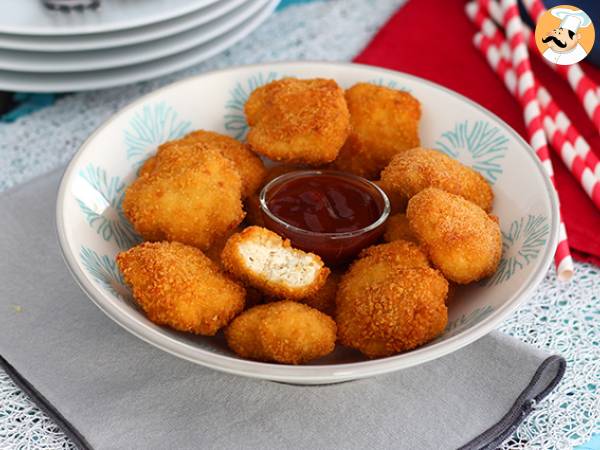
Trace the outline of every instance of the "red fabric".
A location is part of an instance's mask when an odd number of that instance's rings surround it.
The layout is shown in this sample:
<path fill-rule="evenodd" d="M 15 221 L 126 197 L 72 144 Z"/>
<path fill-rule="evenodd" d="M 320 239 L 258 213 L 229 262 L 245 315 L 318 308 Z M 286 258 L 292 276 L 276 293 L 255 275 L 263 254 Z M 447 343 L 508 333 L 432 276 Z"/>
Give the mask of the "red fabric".
<path fill-rule="evenodd" d="M 471 42 L 477 30 L 464 13 L 465 0 L 410 0 L 386 24 L 362 53 L 355 58 L 356 62 L 384 67 L 409 73 L 428 79 L 454 90 L 474 100 L 498 115 L 527 139 L 520 106 L 507 90 L 483 57 Z M 553 154 L 552 159 L 570 245 L 575 258 L 600 264 L 600 213 L 557 155 Z M 567 82 L 541 61 L 538 56 L 531 54 L 534 72 L 594 149 L 596 155 L 600 157 L 600 138 Z M 584 63 L 584 71 L 600 85 L 600 70 Z"/>

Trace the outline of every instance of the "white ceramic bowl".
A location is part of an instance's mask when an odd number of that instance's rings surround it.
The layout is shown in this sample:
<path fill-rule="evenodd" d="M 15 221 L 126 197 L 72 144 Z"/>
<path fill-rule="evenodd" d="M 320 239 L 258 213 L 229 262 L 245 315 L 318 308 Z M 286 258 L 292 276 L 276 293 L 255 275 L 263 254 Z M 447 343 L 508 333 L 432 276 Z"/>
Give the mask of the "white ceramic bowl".
<path fill-rule="evenodd" d="M 558 236 L 558 212 L 556 196 L 533 151 L 519 135 L 495 115 L 457 93 L 414 76 L 373 67 L 351 64 L 298 62 L 246 66 L 205 74 L 173 84 L 143 97 L 122 110 L 91 135 L 71 161 L 63 177 L 57 200 L 57 224 L 59 240 L 67 265 L 84 291 L 107 315 L 133 334 L 153 345 L 187 360 L 229 373 L 292 383 L 310 384 L 331 383 L 377 375 L 424 363 L 459 349 L 491 331 L 521 302 L 527 298 L 542 279 L 551 262 Z M 162 143 L 197 128 L 212 129 L 243 140 L 247 128 L 243 114 L 243 104 L 254 87 L 283 76 L 334 78 L 345 88 L 362 80 L 409 91 L 422 103 L 421 139 L 424 146 L 438 148 L 477 170 L 493 184 L 495 198 L 493 211 L 500 219 L 504 245 L 502 261 L 496 274 L 489 279 L 461 290 L 449 307 L 449 325 L 442 336 L 420 349 L 383 359 L 367 360 L 355 352 L 338 348 L 334 354 L 308 365 L 294 366 L 263 363 L 240 359 L 228 350 L 222 338 L 200 337 L 172 331 L 151 323 L 134 304 L 114 261 L 115 255 L 139 240 L 121 212 L 120 206 L 126 186 L 133 180 L 140 163 Z"/>

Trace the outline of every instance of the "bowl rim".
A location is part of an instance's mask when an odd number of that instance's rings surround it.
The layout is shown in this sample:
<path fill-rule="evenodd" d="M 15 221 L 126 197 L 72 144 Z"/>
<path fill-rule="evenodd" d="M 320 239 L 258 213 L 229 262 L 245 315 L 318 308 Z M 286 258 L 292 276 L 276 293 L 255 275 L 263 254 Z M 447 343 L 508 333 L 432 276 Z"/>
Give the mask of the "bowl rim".
<path fill-rule="evenodd" d="M 385 223 L 389 217 L 391 212 L 391 207 L 389 198 L 381 188 L 371 181 L 357 175 L 337 170 L 321 169 L 302 169 L 282 174 L 267 183 L 261 190 L 259 194 L 259 204 L 261 211 L 267 215 L 270 219 L 286 229 L 305 236 L 335 239 L 345 239 L 354 237 L 371 231 L 379 227 Z M 369 224 L 359 229 L 345 232 L 316 232 L 301 228 L 290 224 L 278 216 L 270 210 L 266 197 L 269 190 L 278 183 L 291 179 L 309 175 L 332 175 L 341 178 L 354 179 L 354 180 L 367 185 L 374 189 L 382 198 L 384 206 L 378 218 Z"/>
<path fill-rule="evenodd" d="M 559 215 L 557 195 L 542 165 L 531 146 L 511 127 L 497 115 L 470 99 L 448 88 L 428 80 L 402 72 L 358 63 L 317 61 L 283 61 L 279 62 L 235 66 L 208 72 L 180 80 L 144 95 L 119 110 L 97 128 L 81 145 L 65 169 L 58 189 L 56 207 L 56 230 L 62 256 L 73 277 L 84 292 L 105 314 L 129 332 L 148 343 L 162 350 L 189 361 L 226 373 L 276 381 L 312 384 L 363 378 L 411 367 L 451 353 L 475 341 L 491 331 L 524 300 L 528 298 L 544 277 L 552 261 L 559 234 Z M 84 273 L 75 255 L 69 249 L 69 240 L 65 228 L 64 207 L 69 183 L 80 159 L 88 146 L 100 132 L 109 127 L 119 117 L 145 103 L 153 97 L 197 82 L 201 78 L 232 72 L 248 70 L 266 70 L 284 66 L 301 69 L 309 66 L 314 69 L 331 70 L 343 68 L 359 68 L 393 76 L 400 76 L 442 91 L 473 107 L 486 116 L 504 127 L 505 131 L 524 147 L 541 175 L 550 204 L 550 234 L 538 267 L 525 281 L 511 298 L 477 324 L 443 341 L 400 354 L 384 358 L 358 362 L 337 364 L 292 366 L 246 360 L 213 352 L 176 339 L 166 334 L 156 326 L 146 324 L 131 316 L 122 302 L 115 302 L 112 297 L 96 287 Z"/>

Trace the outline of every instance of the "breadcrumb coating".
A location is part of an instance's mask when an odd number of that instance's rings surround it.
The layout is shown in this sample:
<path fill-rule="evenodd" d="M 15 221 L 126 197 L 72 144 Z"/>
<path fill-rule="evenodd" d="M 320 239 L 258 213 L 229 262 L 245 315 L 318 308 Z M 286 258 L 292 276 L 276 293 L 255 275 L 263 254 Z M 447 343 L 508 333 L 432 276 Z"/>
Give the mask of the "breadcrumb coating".
<path fill-rule="evenodd" d="M 496 218 L 490 216 L 477 205 L 461 197 L 436 188 L 427 188 L 410 199 L 407 210 L 407 215 L 411 229 L 434 265 L 450 280 L 460 284 L 465 284 L 476 281 L 493 274 L 497 268 L 502 254 L 502 242 L 500 229 Z"/>
<path fill-rule="evenodd" d="M 232 236 L 227 242 L 221 256 L 223 264 L 229 272 L 245 283 L 261 291 L 266 295 L 290 299 L 301 299 L 317 292 L 324 284 L 329 274 L 329 269 L 325 267 L 320 256 L 292 248 L 289 240 L 284 240 L 277 234 L 267 229 L 255 226 L 251 226 Z"/>
<path fill-rule="evenodd" d="M 154 156 L 149 156 L 151 157 L 147 158 L 140 168 L 139 171 L 138 175 L 140 176 L 147 175 L 151 174 L 154 169 L 156 162 L 156 157 Z"/>
<path fill-rule="evenodd" d="M 392 263 L 397 267 L 406 268 L 431 267 L 426 255 L 416 243 L 403 240 L 397 240 L 390 243 L 375 245 L 362 250 L 359 256 L 359 260 L 363 260 L 369 264 L 384 261 Z"/>
<path fill-rule="evenodd" d="M 333 316 L 335 312 L 335 300 L 339 283 L 341 276 L 335 272 L 331 272 L 323 286 L 314 293 L 299 300 L 299 301 L 328 315 Z"/>
<path fill-rule="evenodd" d="M 315 309 L 303 304 L 291 301 L 280 301 L 253 307 L 240 315 L 225 329 L 225 336 L 229 347 L 237 354 L 242 357 L 261 361 L 276 362 L 286 364 L 301 364 L 324 356 L 334 351 L 336 338 L 336 324 L 331 318 Z"/>
<path fill-rule="evenodd" d="M 127 188 L 122 206 L 124 214 L 143 238 L 150 241 L 172 240 L 195 246 L 203 250 L 207 249 L 217 239 L 236 227 L 244 218 L 241 199 L 241 179 L 233 163 L 220 152 L 204 144 L 184 144 L 177 142 L 162 145 L 154 158 L 143 166 L 140 176 Z"/>
<path fill-rule="evenodd" d="M 340 170 L 350 172 L 369 179 L 377 178 L 382 169 L 389 163 L 393 156 L 400 152 L 420 145 L 419 134 L 419 123 L 421 115 L 420 103 L 410 93 L 368 83 L 357 83 L 345 92 L 345 96 L 350 114 L 351 132 L 333 165 Z"/>
<path fill-rule="evenodd" d="M 184 143 L 196 144 L 197 143 L 205 144 L 212 148 L 218 150 L 227 158 L 233 162 L 240 175 L 242 183 L 242 197 L 245 198 L 257 192 L 262 183 L 267 172 L 261 159 L 250 149 L 248 145 L 238 141 L 232 137 L 211 131 L 197 130 L 186 135 L 180 141 Z"/>
<path fill-rule="evenodd" d="M 398 240 L 417 242 L 416 238 L 411 231 L 407 217 L 404 213 L 398 213 L 389 217 L 385 226 L 384 239 L 386 242 L 390 242 Z"/>
<path fill-rule="evenodd" d="M 378 264 L 375 271 L 358 259 L 341 279 L 337 296 L 336 321 L 338 328 L 338 338 L 341 344 L 358 350 L 370 358 L 389 356 L 423 345 L 443 333 L 447 323 L 447 310 L 445 301 L 448 290 L 448 283 L 438 271 L 430 268 L 404 268 L 389 264 Z"/>
<path fill-rule="evenodd" d="M 119 253 L 116 260 L 125 280 L 132 288 L 134 299 L 151 321 L 159 325 L 166 325 L 176 330 L 203 335 L 213 335 L 244 308 L 245 289 L 234 281 L 198 249 L 176 242 L 145 242 L 126 251 Z"/>
<path fill-rule="evenodd" d="M 341 274 L 332 271 L 327 278 L 326 282 L 318 291 L 306 297 L 294 300 L 318 310 L 330 316 L 335 315 L 335 299 Z M 264 297 L 263 299 L 264 303 L 278 301 L 282 299 L 275 297 Z"/>
<path fill-rule="evenodd" d="M 403 211 L 409 199 L 416 194 L 426 188 L 431 187 L 442 189 L 453 194 L 459 195 L 476 204 L 486 211 L 491 211 L 493 199 L 493 193 L 489 184 L 479 173 L 455 160 L 440 151 L 423 148 L 416 148 L 400 153 L 394 157 L 381 173 L 380 187 L 389 195 L 394 211 Z"/>
<path fill-rule="evenodd" d="M 250 130 L 246 139 L 254 151 L 275 161 L 315 165 L 329 163 L 336 158 L 349 133 L 349 114 L 343 91 L 333 79 L 307 79 L 285 78 L 255 89 L 250 96 L 245 106 L 245 113 Z"/>

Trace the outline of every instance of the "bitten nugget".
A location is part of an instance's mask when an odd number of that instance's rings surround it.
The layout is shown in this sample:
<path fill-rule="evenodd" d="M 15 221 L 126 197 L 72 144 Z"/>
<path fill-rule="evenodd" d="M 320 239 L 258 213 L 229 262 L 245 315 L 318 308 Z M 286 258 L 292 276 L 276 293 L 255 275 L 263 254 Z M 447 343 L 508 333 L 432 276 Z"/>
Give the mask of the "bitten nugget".
<path fill-rule="evenodd" d="M 232 236 L 227 242 L 222 254 L 222 261 L 225 267 L 237 278 L 269 295 L 281 298 L 294 299 L 300 299 L 316 292 L 323 286 L 329 274 L 329 269 L 325 267 L 320 257 L 314 254 L 295 249 L 291 247 L 289 240 L 284 240 L 274 232 L 261 227 L 251 226 Z"/>
<path fill-rule="evenodd" d="M 343 91 L 333 79 L 305 79 L 286 78 L 281 80 L 274 81 L 253 91 L 245 106 L 245 113 L 250 130 L 246 139 L 254 151 L 275 161 L 303 163 L 314 165 L 329 163 L 336 158 L 348 135 L 349 129 L 349 115 Z"/>
<path fill-rule="evenodd" d="M 451 158 L 440 151 L 422 148 L 415 148 L 401 153 L 395 156 L 381 173 L 380 187 L 388 194 L 395 210 L 403 210 L 410 198 L 427 187 L 434 187 L 459 195 L 476 204 L 486 211 L 490 211 L 493 200 L 493 193 L 491 187 L 481 175 L 472 169 Z"/>
<path fill-rule="evenodd" d="M 335 312 L 335 300 L 340 277 L 339 273 L 331 272 L 328 277 L 324 285 L 316 292 L 306 297 L 296 300 L 301 303 L 305 304 L 322 312 L 330 316 L 333 316 Z M 282 299 L 275 297 L 266 297 L 263 301 L 268 302 L 280 301 Z"/>
<path fill-rule="evenodd" d="M 323 286 L 317 291 L 315 293 L 301 299 L 299 301 L 328 315 L 333 316 L 335 312 L 335 300 L 340 277 L 338 273 L 331 272 Z"/>
<path fill-rule="evenodd" d="M 435 266 L 450 280 L 462 284 L 473 282 L 493 274 L 496 270 L 500 260 L 502 251 L 502 240 L 498 222 L 478 206 L 462 197 L 434 188 L 427 188 L 410 199 L 407 210 L 407 215 L 411 229 Z"/>
<path fill-rule="evenodd" d="M 123 210 L 125 215 L 144 239 L 152 241 L 173 240 L 198 247 L 203 250 L 208 248 L 214 241 L 236 227 L 244 218 L 241 199 L 241 179 L 233 163 L 218 151 L 203 144 L 190 144 L 170 143 L 160 147 L 152 162 L 144 165 L 141 175 L 127 188 L 123 202 Z"/>
<path fill-rule="evenodd" d="M 369 179 L 375 179 L 381 171 L 397 153 L 420 145 L 418 130 L 421 113 L 420 103 L 409 93 L 390 88 L 367 83 L 358 83 L 346 91 L 345 95 L 350 114 L 351 132 L 348 139 L 342 148 L 334 164 L 339 170 L 351 172 Z"/>
<path fill-rule="evenodd" d="M 384 236 L 384 240 L 388 242 L 399 240 L 403 240 L 415 242 L 417 241 L 411 230 L 406 215 L 402 213 L 398 213 L 389 217 L 388 221 L 386 222 Z"/>
<path fill-rule="evenodd" d="M 165 325 L 177 330 L 203 335 L 213 335 L 244 308 L 245 289 L 234 281 L 198 249 L 176 242 L 145 242 L 117 255 L 117 263 L 126 281 L 132 288 L 134 299 L 151 321 L 159 325 Z"/>
<path fill-rule="evenodd" d="M 447 322 L 447 310 L 445 302 L 449 284 L 438 271 L 430 268 L 403 268 L 390 264 L 379 263 L 373 267 L 358 260 L 341 279 L 336 300 L 336 321 L 338 328 L 338 338 L 341 344 L 358 350 L 370 358 L 388 356 L 423 345 L 441 334 L 445 329 Z"/>
<path fill-rule="evenodd" d="M 225 337 L 230 348 L 241 357 L 264 361 L 270 361 L 288 364 L 298 364 L 322 357 L 330 353 L 334 350 L 336 338 L 336 326 L 334 321 L 328 316 L 306 305 L 291 301 L 280 301 L 263 305 L 256 306 L 246 311 L 232 321 L 225 331 Z"/>
<path fill-rule="evenodd" d="M 255 193 L 261 185 L 266 174 L 266 170 L 262 161 L 256 154 L 251 151 L 248 145 L 238 141 L 234 138 L 214 132 L 202 130 L 198 130 L 188 134 L 180 140 L 185 143 L 201 143 L 218 150 L 227 158 L 233 162 L 240 175 L 242 183 L 242 197 L 245 198 Z"/>

